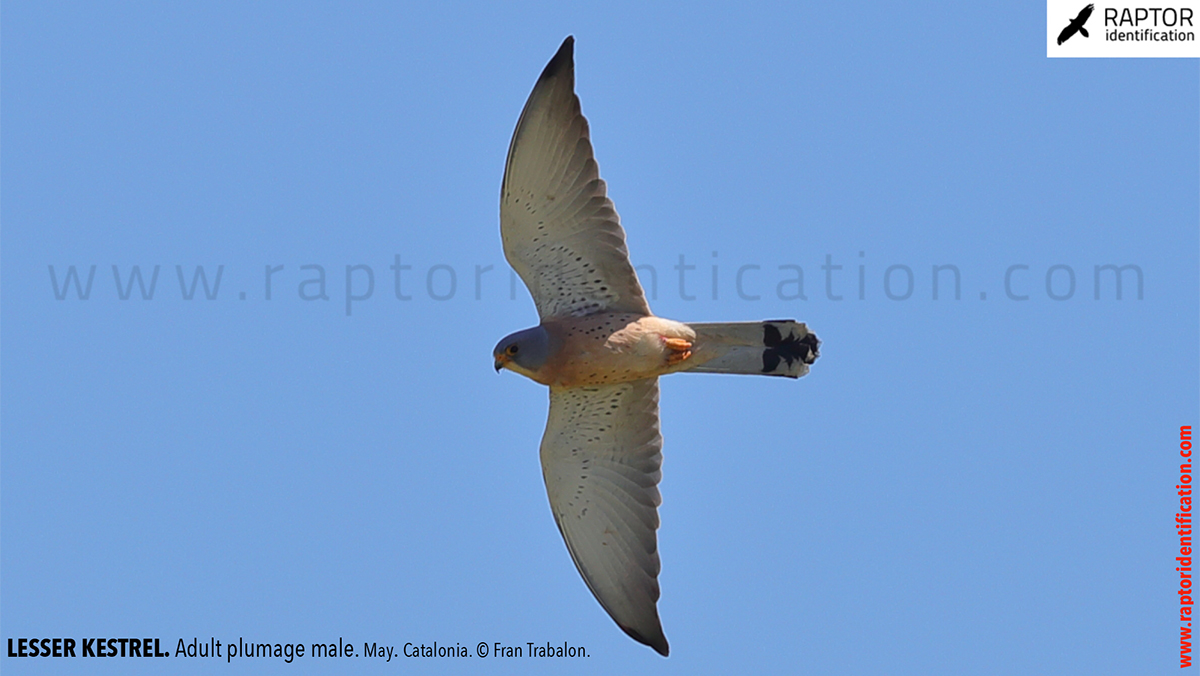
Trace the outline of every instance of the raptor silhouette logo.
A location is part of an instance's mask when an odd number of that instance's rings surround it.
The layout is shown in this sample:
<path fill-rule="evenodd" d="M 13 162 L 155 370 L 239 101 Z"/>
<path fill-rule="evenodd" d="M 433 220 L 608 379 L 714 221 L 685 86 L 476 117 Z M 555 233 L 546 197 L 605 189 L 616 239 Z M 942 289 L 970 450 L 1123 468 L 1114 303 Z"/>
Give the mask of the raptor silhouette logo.
<path fill-rule="evenodd" d="M 1070 38 L 1077 32 L 1086 38 L 1090 36 L 1084 26 L 1094 10 L 1094 4 L 1087 4 L 1079 13 L 1060 33 L 1057 39 L 1057 44 L 1061 45 Z"/>

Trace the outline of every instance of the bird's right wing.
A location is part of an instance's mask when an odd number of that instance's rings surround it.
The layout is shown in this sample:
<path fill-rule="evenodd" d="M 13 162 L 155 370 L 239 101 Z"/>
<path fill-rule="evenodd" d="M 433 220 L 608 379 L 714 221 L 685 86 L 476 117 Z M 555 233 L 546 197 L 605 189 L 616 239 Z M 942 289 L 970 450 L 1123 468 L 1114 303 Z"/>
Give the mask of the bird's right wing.
<path fill-rule="evenodd" d="M 1077 28 L 1075 23 L 1071 23 L 1061 31 L 1057 39 L 1057 44 L 1060 45 L 1076 33 Z"/>
<path fill-rule="evenodd" d="M 573 388 L 551 388 L 549 416 L 540 454 L 551 509 L 571 555 L 586 584 L 616 623 L 629 635 L 665 656 L 669 649 L 655 606 L 660 594 L 657 578 L 660 568 L 656 537 L 659 520 L 657 508 L 662 501 L 657 486 L 660 479 L 662 437 L 659 431 L 657 378 L 611 385 Z"/>
<path fill-rule="evenodd" d="M 611 311 L 651 314 L 643 292 L 627 253 L 625 234 L 594 159 L 587 123 L 574 90 L 573 38 L 568 37 L 541 74 L 522 112 L 510 145 L 501 192 L 501 232 L 506 258 L 531 291 L 541 320 Z"/>

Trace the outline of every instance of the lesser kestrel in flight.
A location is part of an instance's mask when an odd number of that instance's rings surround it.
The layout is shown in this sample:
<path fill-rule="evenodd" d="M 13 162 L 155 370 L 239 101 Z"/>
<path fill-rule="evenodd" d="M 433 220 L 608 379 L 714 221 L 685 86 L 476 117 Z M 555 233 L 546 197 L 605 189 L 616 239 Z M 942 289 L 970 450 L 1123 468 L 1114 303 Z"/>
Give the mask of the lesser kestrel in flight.
<path fill-rule="evenodd" d="M 542 72 L 520 116 L 509 149 L 501 191 L 501 232 L 506 258 L 528 287 L 540 317 L 540 325 L 506 336 L 494 349 L 495 370 L 506 368 L 550 387 L 550 407 L 540 455 L 550 506 L 567 547 L 588 588 L 623 631 L 665 656 L 669 649 L 657 612 L 659 560 L 656 538 L 662 439 L 659 429 L 657 377 L 678 371 L 802 377 L 817 357 L 819 341 L 803 324 L 791 320 L 731 323 L 683 323 L 653 316 L 628 255 L 623 229 L 594 160 L 587 123 L 574 90 L 573 37 L 568 37 Z"/>

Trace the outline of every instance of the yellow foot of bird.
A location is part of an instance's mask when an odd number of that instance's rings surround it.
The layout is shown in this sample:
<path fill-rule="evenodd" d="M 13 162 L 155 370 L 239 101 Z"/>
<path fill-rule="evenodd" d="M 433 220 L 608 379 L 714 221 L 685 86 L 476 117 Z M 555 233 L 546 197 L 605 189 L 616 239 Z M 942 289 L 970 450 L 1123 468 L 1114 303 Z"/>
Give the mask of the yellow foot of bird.
<path fill-rule="evenodd" d="M 668 349 L 667 362 L 668 366 L 673 366 L 678 364 L 689 358 L 692 353 L 691 351 L 692 343 L 686 340 L 677 338 L 664 338 L 664 344 Z"/>

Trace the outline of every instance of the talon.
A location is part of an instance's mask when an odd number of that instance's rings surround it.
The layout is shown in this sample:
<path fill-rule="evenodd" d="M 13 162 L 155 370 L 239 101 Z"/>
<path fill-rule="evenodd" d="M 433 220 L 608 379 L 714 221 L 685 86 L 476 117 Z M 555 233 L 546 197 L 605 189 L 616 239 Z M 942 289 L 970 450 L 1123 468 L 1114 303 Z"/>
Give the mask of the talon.
<path fill-rule="evenodd" d="M 667 362 L 669 366 L 677 365 L 690 357 L 692 353 L 689 349 L 681 352 L 673 352 L 668 355 Z"/>
<path fill-rule="evenodd" d="M 670 351 L 667 356 L 667 365 L 672 366 L 677 365 L 690 357 L 692 353 L 691 351 L 692 343 L 686 340 L 677 338 L 664 338 L 664 344 Z"/>

